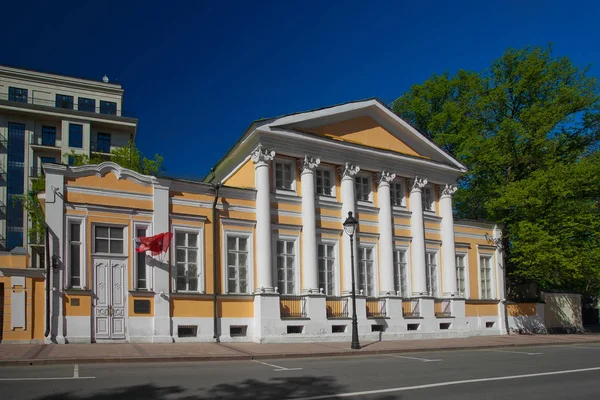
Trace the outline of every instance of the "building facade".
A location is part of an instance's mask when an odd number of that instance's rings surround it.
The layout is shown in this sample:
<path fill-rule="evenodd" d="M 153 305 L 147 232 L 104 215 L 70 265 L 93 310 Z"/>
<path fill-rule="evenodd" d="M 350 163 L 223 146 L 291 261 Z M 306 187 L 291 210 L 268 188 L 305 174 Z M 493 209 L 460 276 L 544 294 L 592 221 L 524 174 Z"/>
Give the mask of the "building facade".
<path fill-rule="evenodd" d="M 44 325 L 47 336 L 31 339 L 59 343 L 123 341 L 138 342 L 213 341 L 293 342 L 350 340 L 352 257 L 357 288 L 356 310 L 360 337 L 364 340 L 454 337 L 505 333 L 504 276 L 499 228 L 491 223 L 455 220 L 451 212 L 456 180 L 467 169 L 376 100 L 366 100 L 255 122 L 202 182 L 140 175 L 110 162 L 76 167 L 45 163 L 46 189 L 43 201 L 48 229 L 47 273 L 35 279 L 45 283 L 46 300 L 43 314 L 35 313 L 31 329 Z M 170 250 L 157 256 L 135 252 L 135 238 L 173 232 Z M 341 226 L 350 211 L 360 222 L 352 242 Z"/>

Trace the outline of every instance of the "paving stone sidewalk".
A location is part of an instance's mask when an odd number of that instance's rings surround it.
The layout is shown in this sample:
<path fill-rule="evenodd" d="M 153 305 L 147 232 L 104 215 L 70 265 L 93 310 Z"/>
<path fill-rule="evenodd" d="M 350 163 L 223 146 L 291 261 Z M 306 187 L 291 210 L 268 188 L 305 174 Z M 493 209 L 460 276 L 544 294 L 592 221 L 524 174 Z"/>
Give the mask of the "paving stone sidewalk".
<path fill-rule="evenodd" d="M 184 343 L 162 344 L 135 344 L 131 343 L 111 344 L 70 344 L 66 345 L 0 344 L 0 366 L 17 365 L 34 365 L 88 363 L 193 361 L 236 360 L 303 357 L 343 356 L 440 350 L 476 349 L 481 348 L 600 343 L 600 334 L 596 333 L 566 335 L 521 335 L 487 336 L 451 339 L 409 340 L 363 342 L 360 350 L 351 350 L 348 342 L 332 342 L 277 344 L 233 343 Z"/>

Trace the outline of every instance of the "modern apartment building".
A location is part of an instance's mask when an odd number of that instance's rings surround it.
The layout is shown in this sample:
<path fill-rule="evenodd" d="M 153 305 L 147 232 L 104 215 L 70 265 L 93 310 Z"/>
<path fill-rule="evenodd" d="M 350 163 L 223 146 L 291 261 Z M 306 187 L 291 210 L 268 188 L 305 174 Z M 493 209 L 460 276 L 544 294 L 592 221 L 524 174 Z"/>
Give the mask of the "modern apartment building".
<path fill-rule="evenodd" d="M 109 161 L 111 149 L 125 145 L 135 138 L 138 121 L 122 109 L 124 92 L 120 84 L 110 83 L 106 77 L 97 81 L 9 67 L 0 65 L 0 251 L 10 251 L 17 247 L 24 247 L 29 251 L 31 267 L 43 267 L 43 250 L 41 238 L 28 238 L 28 218 L 16 197 L 27 192 L 34 180 L 42 176 L 42 163 L 70 163 L 68 155 L 73 151 L 78 154 L 97 155 Z"/>

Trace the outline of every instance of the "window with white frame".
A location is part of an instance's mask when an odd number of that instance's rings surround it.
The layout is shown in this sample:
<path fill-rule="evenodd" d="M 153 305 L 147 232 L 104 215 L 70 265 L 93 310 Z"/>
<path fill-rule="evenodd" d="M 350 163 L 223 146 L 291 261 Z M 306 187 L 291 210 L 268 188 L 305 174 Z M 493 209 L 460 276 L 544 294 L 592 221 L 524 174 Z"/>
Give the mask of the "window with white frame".
<path fill-rule="evenodd" d="M 481 298 L 484 299 L 489 299 L 493 298 L 492 283 L 492 274 L 491 263 L 492 255 L 480 255 L 480 276 Z"/>
<path fill-rule="evenodd" d="M 438 280 L 437 257 L 437 252 L 431 251 L 426 251 L 426 278 L 427 290 L 429 294 L 434 297 L 438 297 Z"/>
<path fill-rule="evenodd" d="M 201 272 L 199 266 L 199 235 L 197 231 L 189 231 L 177 229 L 175 232 L 175 252 L 176 274 L 176 291 L 190 291 L 192 292 L 199 291 L 199 281 L 201 276 Z"/>
<path fill-rule="evenodd" d="M 289 190 L 295 190 L 294 186 L 295 176 L 295 168 L 294 164 L 290 161 L 284 160 L 276 160 L 275 163 L 275 185 L 276 189 Z"/>
<path fill-rule="evenodd" d="M 69 221 L 69 241 L 68 239 L 69 247 L 69 287 L 76 288 L 82 288 L 82 248 L 83 250 L 82 241 L 82 221 Z"/>
<path fill-rule="evenodd" d="M 149 290 L 149 281 L 147 272 L 146 257 L 146 252 L 140 252 L 136 254 L 135 260 L 136 284 L 136 289 L 143 290 Z M 135 228 L 135 237 L 146 237 L 148 232 L 148 226 L 143 226 L 137 225 Z"/>
<path fill-rule="evenodd" d="M 357 201 L 370 202 L 371 198 L 372 191 L 371 178 L 368 176 L 363 175 L 359 175 L 355 177 L 355 195 Z"/>
<path fill-rule="evenodd" d="M 390 190 L 392 205 L 395 206 L 402 206 L 402 207 L 406 205 L 405 196 L 404 183 L 397 181 L 395 181 L 390 184 Z"/>
<path fill-rule="evenodd" d="M 95 252 L 99 253 L 120 255 L 124 255 L 124 227 L 95 226 L 94 234 L 95 240 Z"/>
<path fill-rule="evenodd" d="M 404 297 L 410 297 L 408 290 L 407 262 L 406 259 L 407 255 L 407 251 L 404 249 L 395 249 L 393 253 L 394 273 L 394 287 L 396 291 L 397 295 Z"/>
<path fill-rule="evenodd" d="M 332 169 L 324 168 L 317 168 L 315 172 L 316 188 L 317 194 L 327 196 L 334 196 L 335 181 L 335 177 Z"/>
<path fill-rule="evenodd" d="M 336 292 L 335 287 L 335 247 L 333 244 L 321 243 L 318 246 L 318 284 L 320 289 L 323 289 L 325 295 L 330 296 L 335 295 Z"/>
<path fill-rule="evenodd" d="M 359 260 L 358 283 L 358 291 L 362 290 L 364 295 L 369 296 L 375 296 L 375 292 L 374 251 L 374 247 L 359 246 Z"/>
<path fill-rule="evenodd" d="M 466 296 L 466 267 L 465 263 L 466 255 L 462 254 L 456 254 L 456 267 L 457 287 L 458 293 L 462 296 Z"/>
<path fill-rule="evenodd" d="M 226 245 L 227 261 L 227 293 L 249 293 L 249 288 L 248 282 L 249 280 L 249 249 L 251 244 L 248 236 L 229 234 L 227 237 Z"/>
<path fill-rule="evenodd" d="M 280 294 L 295 294 L 295 272 L 296 260 L 295 241 L 288 239 L 278 239 L 276 242 L 277 287 Z"/>
<path fill-rule="evenodd" d="M 428 185 L 423 188 L 422 197 L 422 206 L 424 211 L 434 211 L 435 200 L 434 195 L 434 188 L 432 185 Z"/>

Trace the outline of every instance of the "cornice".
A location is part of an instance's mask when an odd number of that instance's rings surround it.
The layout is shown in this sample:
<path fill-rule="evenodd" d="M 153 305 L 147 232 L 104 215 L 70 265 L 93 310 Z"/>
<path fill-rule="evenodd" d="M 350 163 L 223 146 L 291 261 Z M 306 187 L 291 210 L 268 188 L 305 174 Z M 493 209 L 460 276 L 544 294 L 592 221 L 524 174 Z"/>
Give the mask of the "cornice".
<path fill-rule="evenodd" d="M 46 173 L 52 173 L 64 176 L 68 178 L 74 178 L 90 176 L 95 176 L 102 177 L 111 172 L 115 173 L 118 180 L 125 179 L 129 179 L 135 182 L 146 186 L 150 186 L 164 184 L 167 180 L 158 178 L 151 176 L 140 174 L 134 171 L 124 168 L 113 162 L 109 162 L 108 161 L 97 165 L 93 164 L 80 166 L 68 166 L 60 164 L 43 164 L 43 168 Z"/>

